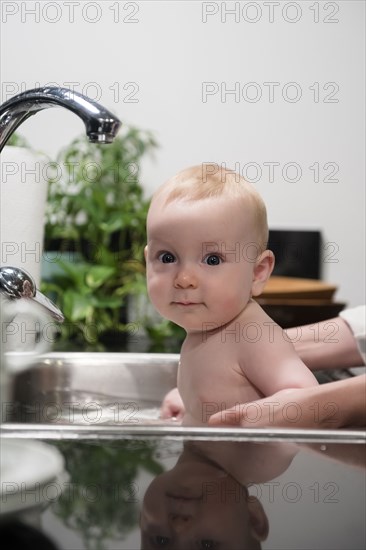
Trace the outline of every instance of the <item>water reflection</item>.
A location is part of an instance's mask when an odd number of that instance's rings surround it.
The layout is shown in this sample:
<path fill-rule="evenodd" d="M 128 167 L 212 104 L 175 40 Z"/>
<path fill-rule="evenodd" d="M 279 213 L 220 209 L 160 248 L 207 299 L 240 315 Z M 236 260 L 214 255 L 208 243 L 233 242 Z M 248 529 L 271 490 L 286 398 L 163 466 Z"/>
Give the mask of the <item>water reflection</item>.
<path fill-rule="evenodd" d="M 269 525 L 266 513 L 258 498 L 251 493 L 251 488 L 280 475 L 288 468 L 299 449 L 295 445 L 280 443 L 259 444 L 247 442 L 218 442 L 186 442 L 181 455 L 173 468 L 156 477 L 145 493 L 140 519 L 141 535 L 141 548 L 145 550 L 161 548 L 176 550 L 203 549 L 222 549 L 229 550 L 261 548 L 261 543 L 268 537 Z"/>
<path fill-rule="evenodd" d="M 280 441 L 263 442 L 177 441 L 162 438 L 154 441 L 130 440 L 63 441 L 55 443 L 64 456 L 68 477 L 53 483 L 54 491 L 46 494 L 51 504 L 33 525 L 37 525 L 62 549 L 82 549 L 123 550 L 159 548 L 175 550 L 205 549 L 228 550 L 269 548 L 364 549 L 364 519 L 365 515 L 364 482 L 365 449 L 363 445 L 298 444 Z"/>
<path fill-rule="evenodd" d="M 138 525 L 140 495 L 137 479 L 140 472 L 144 471 L 153 476 L 162 474 L 163 468 L 155 454 L 156 444 L 142 441 L 132 441 L 99 443 L 70 441 L 58 443 L 58 447 L 63 453 L 70 479 L 64 487 L 60 498 L 53 506 L 53 513 L 61 519 L 65 526 L 80 533 L 86 549 L 105 549 L 105 540 L 112 539 L 121 541 Z"/>

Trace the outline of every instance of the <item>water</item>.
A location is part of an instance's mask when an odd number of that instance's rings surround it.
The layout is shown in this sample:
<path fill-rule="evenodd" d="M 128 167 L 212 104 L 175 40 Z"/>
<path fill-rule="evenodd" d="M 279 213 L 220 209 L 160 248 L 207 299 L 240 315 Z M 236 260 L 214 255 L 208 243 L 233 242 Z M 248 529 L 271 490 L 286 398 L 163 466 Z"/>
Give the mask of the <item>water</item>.
<path fill-rule="evenodd" d="M 41 399 L 29 405 L 19 405 L 14 412 L 14 418 L 17 422 L 49 424 L 68 424 L 87 425 L 91 424 L 106 425 L 137 425 L 141 423 L 161 423 L 160 416 L 160 402 L 142 400 L 138 401 L 124 397 L 107 396 L 96 393 L 63 389 L 62 391 L 43 392 Z"/>

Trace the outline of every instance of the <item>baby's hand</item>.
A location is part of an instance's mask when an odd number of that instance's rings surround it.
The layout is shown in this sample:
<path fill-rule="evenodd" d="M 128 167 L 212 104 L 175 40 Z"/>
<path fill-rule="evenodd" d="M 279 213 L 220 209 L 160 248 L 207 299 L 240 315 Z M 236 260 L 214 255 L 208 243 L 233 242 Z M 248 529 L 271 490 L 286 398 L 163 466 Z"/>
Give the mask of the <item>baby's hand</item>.
<path fill-rule="evenodd" d="M 161 419 L 171 419 L 173 418 L 180 421 L 183 418 L 185 411 L 184 405 L 178 390 L 178 388 L 174 388 L 164 397 L 160 413 Z"/>

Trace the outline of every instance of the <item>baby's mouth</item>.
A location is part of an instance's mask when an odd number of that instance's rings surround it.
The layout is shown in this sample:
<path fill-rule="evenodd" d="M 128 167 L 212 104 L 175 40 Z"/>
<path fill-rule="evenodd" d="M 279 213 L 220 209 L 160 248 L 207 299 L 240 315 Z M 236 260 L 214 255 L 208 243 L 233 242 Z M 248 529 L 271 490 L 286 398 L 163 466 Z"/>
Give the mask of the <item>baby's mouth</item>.
<path fill-rule="evenodd" d="M 187 301 L 183 300 L 181 301 L 174 301 L 173 304 L 186 307 L 191 306 L 195 306 L 200 304 L 196 302 Z"/>
<path fill-rule="evenodd" d="M 193 501 L 198 501 L 202 500 L 202 494 L 198 495 L 193 495 L 187 494 L 186 492 L 183 494 L 178 494 L 166 493 L 166 496 L 177 501 L 188 501 L 186 502 Z"/>

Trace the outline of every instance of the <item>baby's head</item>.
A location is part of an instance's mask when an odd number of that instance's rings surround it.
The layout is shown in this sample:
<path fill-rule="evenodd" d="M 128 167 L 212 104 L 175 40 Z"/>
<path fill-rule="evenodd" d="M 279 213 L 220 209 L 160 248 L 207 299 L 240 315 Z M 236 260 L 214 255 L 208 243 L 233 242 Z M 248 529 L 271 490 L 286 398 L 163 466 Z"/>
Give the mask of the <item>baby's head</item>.
<path fill-rule="evenodd" d="M 259 251 L 265 250 L 268 242 L 268 228 L 266 207 L 262 198 L 252 185 L 245 180 L 240 174 L 214 163 L 203 163 L 203 164 L 190 167 L 181 171 L 159 187 L 153 196 L 151 204 L 151 211 L 157 203 L 160 207 L 166 206 L 175 201 L 185 201 L 192 204 L 209 199 L 222 199 L 222 207 L 227 209 L 230 217 L 230 209 L 234 206 L 241 208 L 242 215 L 251 215 L 253 231 L 256 236 L 255 242 Z M 148 218 L 148 230 L 149 228 L 149 216 Z"/>
<path fill-rule="evenodd" d="M 267 538 L 269 530 L 268 518 L 259 499 L 250 495 L 247 486 L 241 483 L 212 460 L 196 453 L 188 448 L 189 443 L 184 446 L 181 456 L 173 468 L 156 477 L 147 489 L 143 500 L 140 519 L 141 537 L 141 547 L 145 550 L 162 547 L 172 550 L 176 549 L 211 548 L 260 550 L 262 541 Z M 245 472 L 245 462 L 240 469 Z"/>
<path fill-rule="evenodd" d="M 268 230 L 265 205 L 256 190 L 238 174 L 213 164 L 204 164 L 183 170 L 160 187 L 153 196 L 147 219 L 147 230 L 148 244 L 145 251 L 149 297 L 161 315 L 181 326 L 188 332 L 202 330 L 209 322 L 221 327 L 239 315 L 252 297 L 260 294 L 274 266 L 274 255 L 266 249 Z"/>

